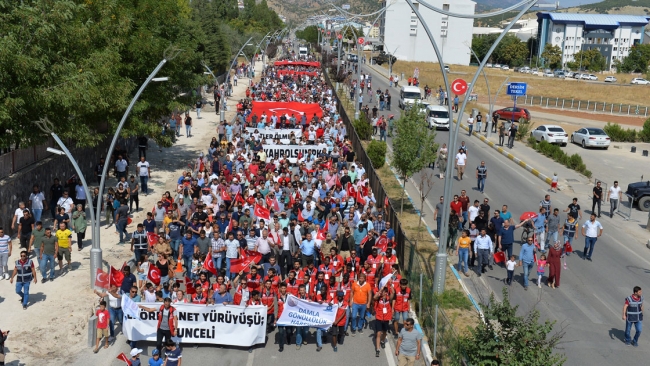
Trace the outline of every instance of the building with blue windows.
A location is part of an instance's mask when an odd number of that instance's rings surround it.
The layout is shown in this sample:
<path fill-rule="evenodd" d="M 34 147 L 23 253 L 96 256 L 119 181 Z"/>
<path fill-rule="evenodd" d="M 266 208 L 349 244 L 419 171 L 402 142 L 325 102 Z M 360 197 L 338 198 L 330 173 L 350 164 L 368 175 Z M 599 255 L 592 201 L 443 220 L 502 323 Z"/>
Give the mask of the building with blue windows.
<path fill-rule="evenodd" d="M 558 46 L 562 52 L 562 64 L 564 69 L 567 62 L 577 62 L 581 61 L 575 58 L 575 54 L 582 50 L 597 49 L 605 58 L 607 62 L 607 69 L 611 69 L 615 60 L 622 60 L 628 56 L 630 48 L 637 44 L 642 44 L 644 40 L 644 28 L 650 21 L 650 16 L 602 14 L 586 14 L 541 12 L 537 13 L 539 44 L 538 55 L 542 54 L 546 45 L 549 44 Z"/>

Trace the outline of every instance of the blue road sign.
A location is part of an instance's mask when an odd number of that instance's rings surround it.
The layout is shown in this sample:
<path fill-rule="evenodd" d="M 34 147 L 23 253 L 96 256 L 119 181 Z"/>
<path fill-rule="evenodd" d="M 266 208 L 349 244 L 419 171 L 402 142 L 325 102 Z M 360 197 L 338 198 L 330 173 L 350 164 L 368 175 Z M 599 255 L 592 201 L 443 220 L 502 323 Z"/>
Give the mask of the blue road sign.
<path fill-rule="evenodd" d="M 527 89 L 527 83 L 521 82 L 513 82 L 508 85 L 507 91 L 507 95 L 522 96 L 526 95 Z"/>

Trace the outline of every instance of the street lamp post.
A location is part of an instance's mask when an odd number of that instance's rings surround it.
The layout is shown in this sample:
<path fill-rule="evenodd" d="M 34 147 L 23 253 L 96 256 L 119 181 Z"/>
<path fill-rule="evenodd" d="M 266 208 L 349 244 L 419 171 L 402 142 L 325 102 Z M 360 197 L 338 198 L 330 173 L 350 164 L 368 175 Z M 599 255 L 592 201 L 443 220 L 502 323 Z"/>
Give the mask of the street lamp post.
<path fill-rule="evenodd" d="M 495 95 L 490 105 L 490 116 L 488 116 L 489 120 L 487 137 L 489 138 L 491 135 L 493 120 L 492 114 L 493 112 L 494 105 L 496 102 L 498 98 L 498 96 L 503 86 L 506 85 L 509 79 L 509 75 L 500 86 Z"/>
<path fill-rule="evenodd" d="M 488 114 L 486 124 L 488 127 L 487 137 L 489 137 L 491 132 L 492 118 L 491 119 L 492 113 L 493 104 L 491 101 L 491 95 L 489 83 L 485 70 L 483 68 L 482 72 L 486 82 L 488 99 L 489 110 Z M 470 45 L 465 44 L 476 59 L 480 63 L 481 60 L 475 52 Z M 480 129 L 478 132 L 480 135 Z M 472 87 L 474 86 L 473 84 Z"/>
<path fill-rule="evenodd" d="M 220 122 L 225 122 L 225 110 L 226 100 L 225 96 L 227 87 L 228 80 L 230 76 L 231 71 L 237 61 L 238 56 L 243 50 L 247 45 L 253 45 L 248 43 L 253 39 L 252 35 L 242 46 L 239 50 L 231 63 L 230 67 L 227 71 L 225 80 L 224 85 L 223 94 L 221 100 L 221 105 L 219 106 L 220 112 Z"/>

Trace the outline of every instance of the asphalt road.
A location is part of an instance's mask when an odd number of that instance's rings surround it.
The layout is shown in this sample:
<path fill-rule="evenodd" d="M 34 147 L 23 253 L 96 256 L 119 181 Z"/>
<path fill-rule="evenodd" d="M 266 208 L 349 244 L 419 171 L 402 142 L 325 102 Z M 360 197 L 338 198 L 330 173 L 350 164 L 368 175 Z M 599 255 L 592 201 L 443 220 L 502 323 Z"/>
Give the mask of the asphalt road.
<path fill-rule="evenodd" d="M 650 272 L 650 254 L 645 247 L 639 246 L 627 232 L 617 226 L 620 216 L 613 219 L 604 216 L 599 219 L 604 227 L 604 235 L 597 241 L 592 262 L 582 260 L 583 236 L 574 241 L 573 248 L 580 252 L 572 254 L 567 261 L 567 269 L 562 272 L 561 289 L 552 289 L 544 285 L 539 290 L 533 283 L 527 292 L 522 285 L 522 269 L 516 269 L 515 282 L 509 290 L 511 302 L 518 307 L 522 314 L 534 308 L 540 311 L 542 318 L 557 321 L 556 329 L 566 332 L 561 345 L 562 350 L 568 358 L 567 365 L 580 365 L 636 363 L 643 363 L 649 355 L 647 338 L 641 337 L 639 348 L 627 348 L 623 343 L 625 323 L 622 319 L 622 308 L 625 297 L 631 294 L 633 285 L 644 286 Z M 467 136 L 461 129 L 458 139 L 466 141 L 468 149 L 467 178 L 461 181 L 454 179 L 453 192 L 458 193 L 464 188 L 471 200 L 488 197 L 493 210 L 506 203 L 516 219 L 525 211 L 536 211 L 548 188 L 544 183 L 476 138 Z M 468 279 L 463 279 L 476 298 L 485 303 L 492 292 L 500 299 L 506 273 L 505 269 L 495 266 L 494 270 L 479 278 L 474 274 Z M 587 220 L 591 209 L 590 192 L 562 192 L 552 194 L 552 206 L 564 210 L 574 197 L 578 197 L 582 208 L 582 223 Z M 435 227 L 431 207 L 435 205 L 443 193 L 444 181 L 434 178 L 434 185 L 428 197 L 429 204 L 425 210 L 425 220 L 431 228 Z M 475 168 L 483 159 L 488 167 L 488 176 L 484 195 L 476 191 Z M 373 90 L 389 88 L 387 79 L 363 64 L 362 70 L 372 75 Z M 392 87 L 393 109 L 389 112 L 399 118 L 400 111 L 397 107 L 398 89 Z M 437 131 L 436 141 L 440 144 L 448 142 L 449 131 Z M 412 198 L 419 195 L 412 186 L 408 191 Z M 520 246 L 516 243 L 514 253 L 518 254 Z M 511 153 L 517 156 L 517 143 Z M 410 182 L 419 182 L 417 174 Z M 514 238 L 522 236 L 519 228 Z M 562 221 L 567 215 L 561 212 Z"/>

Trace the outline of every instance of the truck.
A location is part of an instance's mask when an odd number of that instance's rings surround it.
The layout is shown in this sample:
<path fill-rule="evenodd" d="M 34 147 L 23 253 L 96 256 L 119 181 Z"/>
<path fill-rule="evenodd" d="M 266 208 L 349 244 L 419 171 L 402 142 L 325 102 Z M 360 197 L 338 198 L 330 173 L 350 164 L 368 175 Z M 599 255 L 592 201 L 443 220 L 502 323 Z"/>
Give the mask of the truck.
<path fill-rule="evenodd" d="M 299 57 L 302 58 L 306 58 L 308 54 L 308 48 L 306 47 L 301 47 L 303 46 L 299 47 Z"/>
<path fill-rule="evenodd" d="M 371 62 L 378 65 L 382 65 L 384 63 L 389 63 L 393 66 L 397 60 L 398 59 L 394 56 L 389 54 L 384 51 L 381 51 L 378 55 L 371 58 Z"/>
<path fill-rule="evenodd" d="M 641 182 L 630 183 L 627 188 L 626 194 L 633 198 L 633 204 L 636 203 L 641 211 L 650 212 L 650 179 L 649 181 Z"/>

